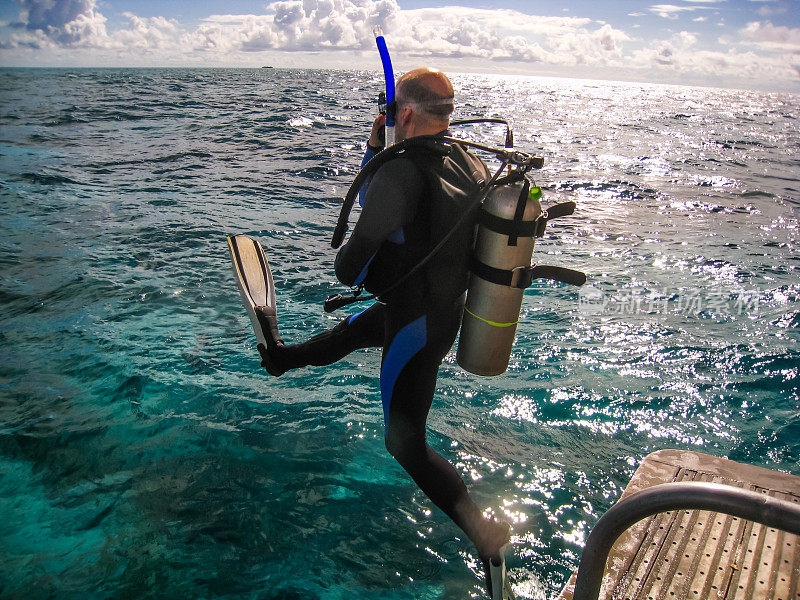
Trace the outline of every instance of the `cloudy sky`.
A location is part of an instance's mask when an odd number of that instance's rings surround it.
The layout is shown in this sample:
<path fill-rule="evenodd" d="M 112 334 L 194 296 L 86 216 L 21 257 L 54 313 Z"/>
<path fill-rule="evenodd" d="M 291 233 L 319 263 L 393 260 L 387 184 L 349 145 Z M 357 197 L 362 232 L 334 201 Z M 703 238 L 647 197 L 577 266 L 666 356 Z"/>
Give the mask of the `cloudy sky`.
<path fill-rule="evenodd" d="M 371 29 L 378 23 L 383 27 L 397 71 L 426 64 L 450 70 L 628 80 L 746 88 L 800 91 L 800 0 L 579 0 L 562 3 L 533 0 L 283 0 L 276 2 L 247 0 L 0 0 L 0 66 L 261 66 L 353 68 L 380 69 Z"/>

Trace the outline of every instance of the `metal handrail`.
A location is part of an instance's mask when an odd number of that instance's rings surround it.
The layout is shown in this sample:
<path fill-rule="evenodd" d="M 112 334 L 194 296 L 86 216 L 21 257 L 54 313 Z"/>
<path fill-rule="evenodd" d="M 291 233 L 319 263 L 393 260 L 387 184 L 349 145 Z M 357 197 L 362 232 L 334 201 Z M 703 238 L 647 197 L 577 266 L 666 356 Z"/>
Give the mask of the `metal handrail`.
<path fill-rule="evenodd" d="M 778 499 L 765 494 L 726 485 L 701 482 L 676 482 L 656 485 L 634 493 L 616 503 L 600 518 L 588 537 L 580 562 L 572 600 L 597 600 L 609 552 L 619 536 L 636 522 L 658 513 L 676 510 L 705 510 L 724 513 L 800 536 L 800 504 Z"/>

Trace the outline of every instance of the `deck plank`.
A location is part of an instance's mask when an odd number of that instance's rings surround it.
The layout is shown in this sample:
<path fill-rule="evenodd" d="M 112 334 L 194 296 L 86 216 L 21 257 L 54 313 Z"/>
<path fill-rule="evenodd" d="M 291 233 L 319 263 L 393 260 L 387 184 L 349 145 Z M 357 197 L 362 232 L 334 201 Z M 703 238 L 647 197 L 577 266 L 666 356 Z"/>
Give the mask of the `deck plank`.
<path fill-rule="evenodd" d="M 711 511 L 681 510 L 655 515 L 642 520 L 627 530 L 614 545 L 608 559 L 599 598 L 603 600 L 800 600 L 800 540 L 797 536 L 724 514 Z M 646 456 L 623 493 L 622 498 L 653 485 L 678 481 L 704 481 L 741 487 L 800 504 L 800 477 L 690 451 L 662 450 Z M 559 596 L 560 600 L 571 600 L 575 578 L 574 574 Z"/>

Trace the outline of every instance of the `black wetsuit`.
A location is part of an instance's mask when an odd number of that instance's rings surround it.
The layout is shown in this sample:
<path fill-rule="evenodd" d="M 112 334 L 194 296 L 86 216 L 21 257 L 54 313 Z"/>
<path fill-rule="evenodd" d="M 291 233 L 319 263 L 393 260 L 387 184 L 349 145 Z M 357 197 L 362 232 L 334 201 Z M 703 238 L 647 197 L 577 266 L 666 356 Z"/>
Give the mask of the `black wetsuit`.
<path fill-rule="evenodd" d="M 469 280 L 468 263 L 476 222 L 469 218 L 430 261 L 395 290 L 359 314 L 351 315 L 332 329 L 301 344 L 283 347 L 277 357 L 282 368 L 331 364 L 358 348 L 383 347 L 380 380 L 387 448 L 426 494 L 471 537 L 482 517 L 456 470 L 426 443 L 426 421 L 435 390 L 438 368 L 453 344 L 461 322 L 465 293 Z M 361 214 L 351 236 L 336 256 L 336 274 L 342 283 L 351 286 L 363 283 L 368 292 L 380 293 L 420 261 L 448 233 L 468 209 L 488 173 L 484 163 L 455 144 L 447 157 L 419 148 L 407 150 L 401 157 L 388 161 L 374 174 L 367 190 Z"/>

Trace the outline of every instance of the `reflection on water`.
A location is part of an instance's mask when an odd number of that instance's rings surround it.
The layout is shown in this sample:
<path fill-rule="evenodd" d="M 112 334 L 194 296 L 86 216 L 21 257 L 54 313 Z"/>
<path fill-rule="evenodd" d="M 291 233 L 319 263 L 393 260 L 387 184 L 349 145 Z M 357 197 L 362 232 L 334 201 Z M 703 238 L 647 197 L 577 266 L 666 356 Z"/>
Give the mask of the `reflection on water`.
<path fill-rule="evenodd" d="M 88 594 L 94 597 L 479 598 L 478 565 L 469 545 L 385 453 L 377 382 L 378 352 L 358 351 L 332 368 L 313 367 L 269 380 L 259 370 L 252 333 L 230 275 L 224 235 L 249 232 L 265 243 L 278 288 L 283 336 L 297 341 L 341 318 L 321 313 L 321 302 L 335 286 L 329 242 L 341 198 L 355 173 L 382 77 L 377 73 L 244 70 L 1 70 L 0 364 L 0 595 L 31 598 Z M 556 593 L 576 566 L 589 529 L 618 496 L 643 455 L 662 448 L 687 448 L 800 475 L 798 252 L 797 98 L 791 95 L 533 78 L 455 75 L 460 117 L 508 116 L 519 147 L 543 153 L 546 168 L 536 175 L 547 204 L 570 199 L 579 203 L 576 215 L 553 223 L 534 260 L 586 270 L 592 286 L 583 291 L 543 282 L 528 290 L 508 374 L 491 379 L 467 375 L 447 356 L 429 422 L 430 442 L 459 468 L 481 506 L 515 524 L 510 570 L 521 598 L 539 598 Z M 501 127 L 473 126 L 459 133 L 483 141 L 502 141 Z"/>

